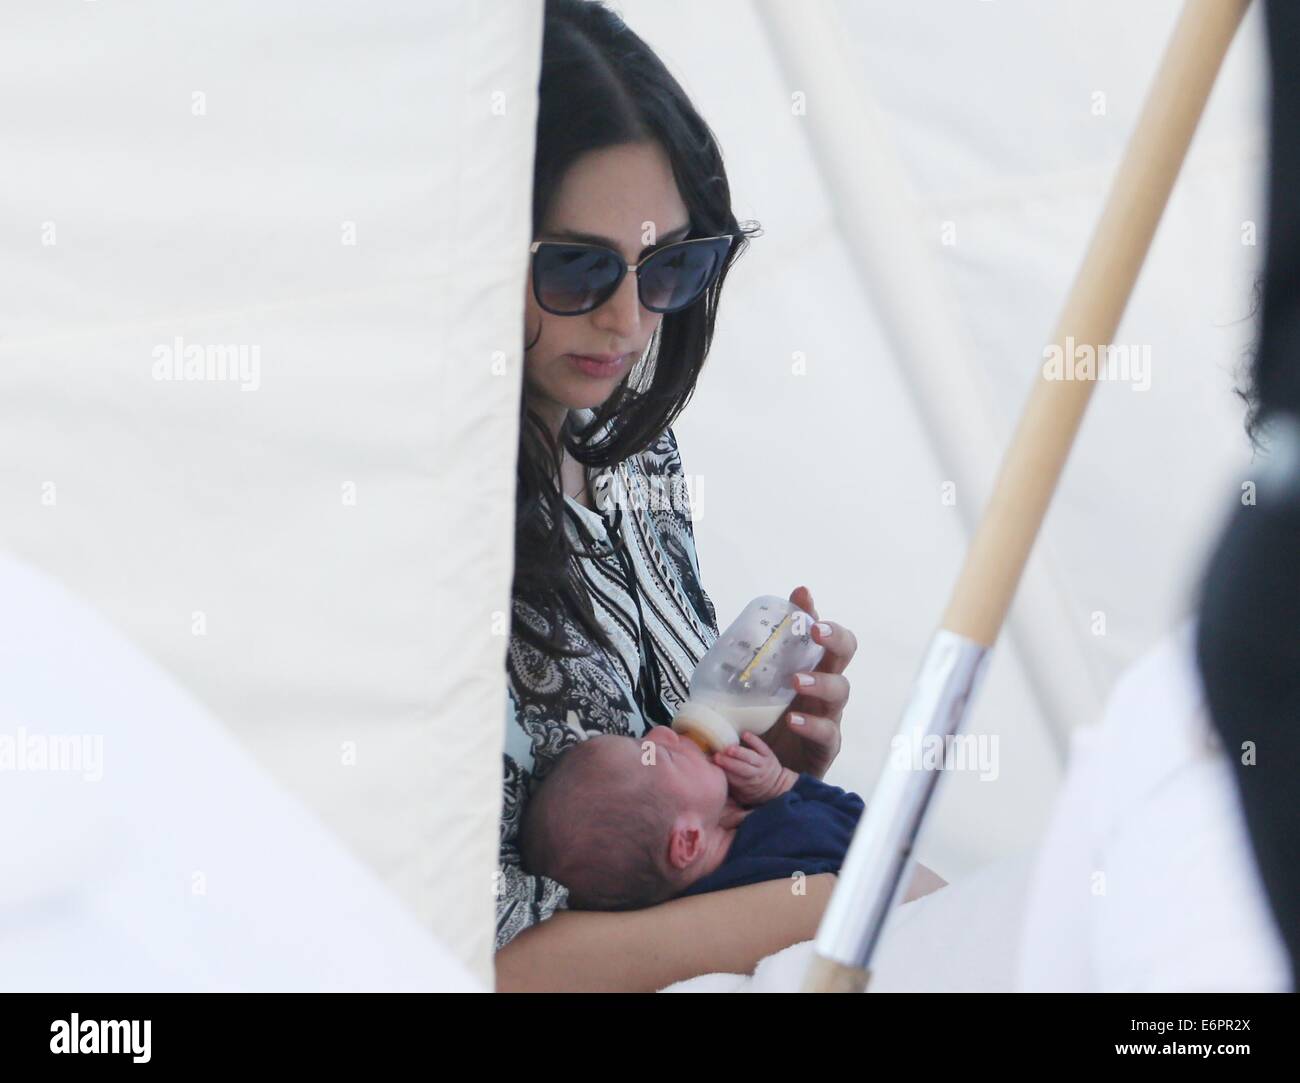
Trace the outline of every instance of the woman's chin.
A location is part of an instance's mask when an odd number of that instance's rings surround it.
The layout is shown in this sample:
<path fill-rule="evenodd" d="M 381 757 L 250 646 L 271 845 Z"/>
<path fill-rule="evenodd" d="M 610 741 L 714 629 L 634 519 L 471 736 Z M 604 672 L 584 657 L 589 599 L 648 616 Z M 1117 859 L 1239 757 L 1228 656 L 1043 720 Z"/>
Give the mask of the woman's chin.
<path fill-rule="evenodd" d="M 595 410 L 608 400 L 618 386 L 618 378 L 588 378 L 577 384 L 572 384 L 566 387 L 562 400 L 570 410 L 588 409 Z"/>

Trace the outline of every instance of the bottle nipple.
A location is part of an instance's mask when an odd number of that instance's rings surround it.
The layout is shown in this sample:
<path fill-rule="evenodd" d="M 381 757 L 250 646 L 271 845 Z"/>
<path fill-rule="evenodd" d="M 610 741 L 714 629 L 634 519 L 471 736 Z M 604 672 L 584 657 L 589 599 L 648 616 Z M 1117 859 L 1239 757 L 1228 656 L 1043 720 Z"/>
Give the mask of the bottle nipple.
<path fill-rule="evenodd" d="M 704 735 L 692 729 L 681 733 L 682 736 L 696 744 L 707 755 L 712 756 L 714 750 L 710 745 Z"/>
<path fill-rule="evenodd" d="M 725 717 L 710 706 L 688 699 L 681 707 L 672 722 L 672 729 L 679 735 L 693 740 L 709 755 L 739 741 L 739 735 Z"/>

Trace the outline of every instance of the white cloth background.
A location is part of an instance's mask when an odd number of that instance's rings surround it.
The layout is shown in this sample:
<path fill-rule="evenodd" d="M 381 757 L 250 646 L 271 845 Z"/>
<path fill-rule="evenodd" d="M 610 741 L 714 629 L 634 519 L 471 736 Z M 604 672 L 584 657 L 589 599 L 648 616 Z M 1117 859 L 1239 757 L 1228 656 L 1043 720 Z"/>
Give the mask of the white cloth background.
<path fill-rule="evenodd" d="M 1016 988 L 1023 992 L 1290 992 L 1289 960 L 1260 882 L 1228 757 L 1242 752 L 1222 748 L 1208 720 L 1194 659 L 1194 623 L 1190 621 L 1150 651 L 1123 675 L 1099 724 L 1075 731 L 1068 774 L 1031 877 L 1024 932 L 1017 951 Z"/>
<path fill-rule="evenodd" d="M 0 546 L 63 581 L 183 683 L 290 790 L 325 822 L 484 983 L 491 982 L 493 887 L 497 853 L 519 370 L 541 6 L 404 0 L 374 8 L 347 3 L 182 5 L 153 1 L 15 6 L 0 37 L 0 141 L 6 148 L 0 199 Z M 154 364 L 179 335 L 185 344 L 258 349 L 258 380 L 156 380 Z"/>
<path fill-rule="evenodd" d="M 54 579 L 5 554 L 0 558 L 0 765 L 0 987 L 11 992 L 234 991 L 481 991 L 489 988 L 410 914 L 372 873 L 276 782 L 175 680 Z"/>

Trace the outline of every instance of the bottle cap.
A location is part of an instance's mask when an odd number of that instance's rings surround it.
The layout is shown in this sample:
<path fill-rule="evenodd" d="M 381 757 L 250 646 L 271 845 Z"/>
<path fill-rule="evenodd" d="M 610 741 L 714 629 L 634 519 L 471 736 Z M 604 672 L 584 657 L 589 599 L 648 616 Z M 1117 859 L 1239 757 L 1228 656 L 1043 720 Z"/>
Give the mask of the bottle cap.
<path fill-rule="evenodd" d="M 679 710 L 672 723 L 672 730 L 694 741 L 707 752 L 718 751 L 725 747 L 739 743 L 739 735 L 735 729 L 720 712 L 702 703 L 696 703 L 688 699 Z"/>

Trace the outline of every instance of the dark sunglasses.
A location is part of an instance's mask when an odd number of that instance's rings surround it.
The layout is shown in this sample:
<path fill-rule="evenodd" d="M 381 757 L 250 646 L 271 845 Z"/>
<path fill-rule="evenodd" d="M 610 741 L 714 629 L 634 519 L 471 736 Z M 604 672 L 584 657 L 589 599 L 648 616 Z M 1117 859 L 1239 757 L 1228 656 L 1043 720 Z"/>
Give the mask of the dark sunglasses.
<path fill-rule="evenodd" d="M 604 246 L 583 243 L 538 241 L 531 244 L 533 290 L 540 308 L 555 315 L 579 315 L 593 310 L 613 296 L 630 268 L 620 252 Z M 677 312 L 693 304 L 718 277 L 734 237 L 726 236 L 690 239 L 670 244 L 651 252 L 635 265 L 639 299 L 644 308 L 657 313 Z"/>

